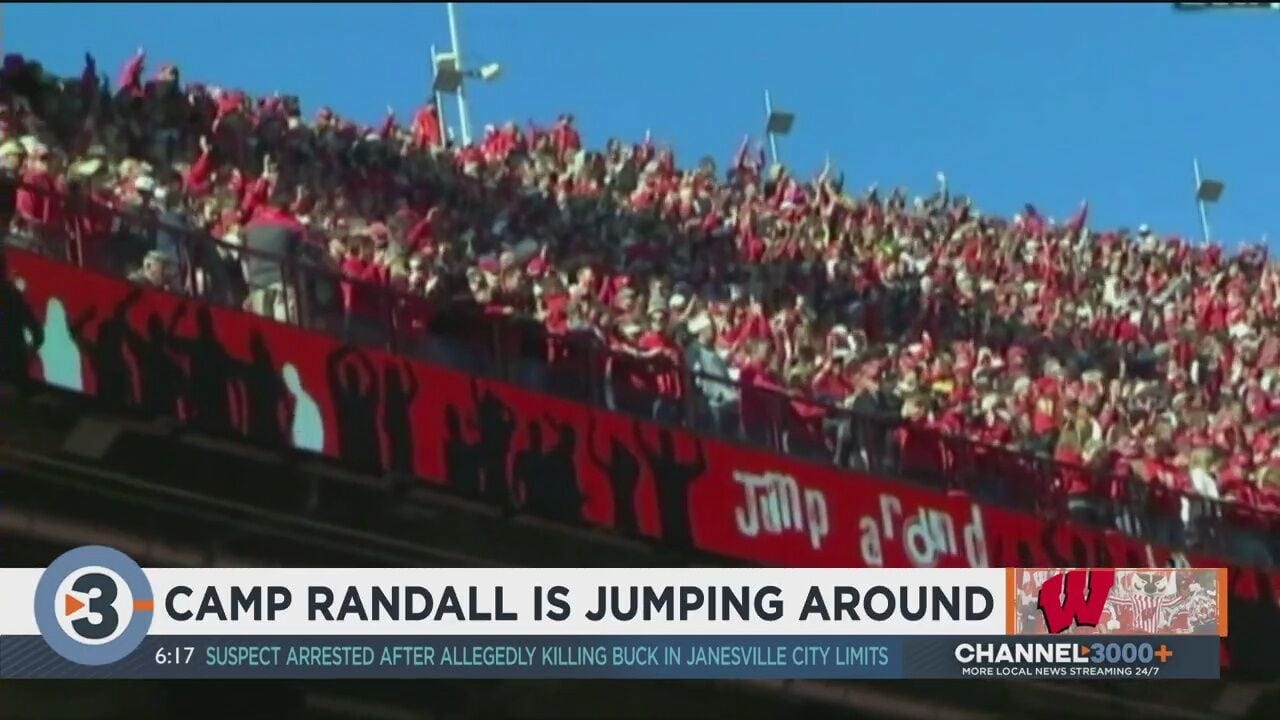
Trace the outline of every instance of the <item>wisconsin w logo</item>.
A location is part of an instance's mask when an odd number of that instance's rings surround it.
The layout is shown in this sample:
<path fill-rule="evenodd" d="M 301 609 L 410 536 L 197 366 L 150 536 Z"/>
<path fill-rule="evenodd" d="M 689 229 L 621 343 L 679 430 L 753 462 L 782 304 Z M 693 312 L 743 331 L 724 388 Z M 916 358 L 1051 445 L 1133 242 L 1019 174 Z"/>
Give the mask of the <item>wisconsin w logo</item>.
<path fill-rule="evenodd" d="M 1074 570 L 1051 577 L 1040 587 L 1038 608 L 1044 616 L 1047 631 L 1052 634 L 1063 633 L 1074 624 L 1083 627 L 1094 627 L 1100 622 L 1102 612 L 1115 581 L 1115 569 L 1095 569 L 1091 570 Z"/>

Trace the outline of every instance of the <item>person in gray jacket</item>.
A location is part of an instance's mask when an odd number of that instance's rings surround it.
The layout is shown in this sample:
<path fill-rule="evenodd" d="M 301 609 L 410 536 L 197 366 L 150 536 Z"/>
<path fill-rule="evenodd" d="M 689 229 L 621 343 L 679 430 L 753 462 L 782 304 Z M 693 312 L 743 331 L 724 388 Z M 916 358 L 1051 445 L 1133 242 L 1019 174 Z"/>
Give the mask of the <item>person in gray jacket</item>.
<path fill-rule="evenodd" d="M 712 430 L 726 436 L 736 437 L 740 434 L 739 393 L 730 366 L 714 348 L 715 329 L 713 320 L 703 313 L 689 321 L 688 328 L 693 338 L 685 349 L 686 366 L 697 392 L 695 398 L 695 422 L 698 427 Z"/>

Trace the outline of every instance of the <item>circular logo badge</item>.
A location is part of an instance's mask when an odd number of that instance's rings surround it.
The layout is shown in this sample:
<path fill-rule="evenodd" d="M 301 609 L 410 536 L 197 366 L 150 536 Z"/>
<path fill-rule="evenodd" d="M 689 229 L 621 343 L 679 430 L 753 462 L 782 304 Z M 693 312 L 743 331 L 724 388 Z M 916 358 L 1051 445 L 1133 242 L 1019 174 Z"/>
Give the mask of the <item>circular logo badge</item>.
<path fill-rule="evenodd" d="M 122 659 L 135 650 L 145 637 L 152 619 L 153 603 L 151 587 L 141 568 L 125 554 L 105 546 L 84 546 L 64 553 L 45 570 L 38 582 L 35 597 L 35 620 L 42 636 L 53 650 L 70 661 L 85 665 L 103 665 Z"/>

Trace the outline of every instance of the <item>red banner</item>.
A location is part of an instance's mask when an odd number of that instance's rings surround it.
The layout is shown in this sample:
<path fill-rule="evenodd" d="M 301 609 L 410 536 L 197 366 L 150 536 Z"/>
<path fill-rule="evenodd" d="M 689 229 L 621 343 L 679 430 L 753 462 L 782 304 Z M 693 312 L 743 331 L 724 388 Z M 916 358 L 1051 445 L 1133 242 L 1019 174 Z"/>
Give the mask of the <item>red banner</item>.
<path fill-rule="evenodd" d="M 52 384 L 176 417 L 210 431 L 242 435 L 258 443 L 317 451 L 364 470 L 406 472 L 464 493 L 557 520 L 587 523 L 663 540 L 669 544 L 772 565 L 857 567 L 970 566 L 1039 567 L 1225 565 L 1216 559 L 1186 556 L 1119 534 L 1054 523 L 1027 515 L 975 504 L 968 498 L 697 437 L 686 432 L 377 351 L 349 347 L 330 336 L 283 325 L 239 311 L 208 307 L 181 297 L 149 290 L 19 251 L 10 251 L 11 278 L 43 333 L 43 343 L 30 360 L 31 375 Z M 1232 577 L 1234 597 L 1272 602 L 1280 595 L 1280 574 L 1238 570 Z"/>

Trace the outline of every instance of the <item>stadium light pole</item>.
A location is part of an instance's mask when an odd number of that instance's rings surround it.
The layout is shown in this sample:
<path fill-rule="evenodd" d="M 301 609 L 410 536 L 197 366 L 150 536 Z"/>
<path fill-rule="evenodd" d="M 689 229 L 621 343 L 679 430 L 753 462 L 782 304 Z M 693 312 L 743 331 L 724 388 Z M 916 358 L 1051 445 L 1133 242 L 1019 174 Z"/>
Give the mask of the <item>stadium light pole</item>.
<path fill-rule="evenodd" d="M 432 43 L 430 50 L 432 81 L 432 89 L 437 115 L 437 119 L 440 125 L 441 133 L 441 140 L 442 144 L 447 143 L 447 123 L 445 122 L 443 101 L 441 93 L 438 87 L 439 75 L 437 64 L 438 55 L 436 46 Z"/>
<path fill-rule="evenodd" d="M 451 49 L 457 71 L 462 74 L 463 69 L 455 5 L 453 2 L 447 2 L 447 11 L 451 45 Z M 459 115 L 459 122 L 463 145 L 470 145 L 470 131 L 465 94 L 461 80 L 456 89 L 456 93 Z"/>
<path fill-rule="evenodd" d="M 1207 246 L 1211 241 L 1211 236 L 1207 213 L 1207 204 L 1218 202 L 1226 186 L 1223 182 L 1212 179 L 1206 179 L 1202 177 L 1200 166 L 1197 158 L 1193 158 L 1193 169 L 1196 186 L 1196 197 L 1201 220 L 1204 242 Z"/>
<path fill-rule="evenodd" d="M 465 78 L 474 78 L 483 81 L 491 81 L 497 78 L 502 70 L 498 63 L 489 63 L 475 70 L 464 70 L 461 56 L 459 34 L 455 3 L 446 3 L 450 34 L 451 48 L 449 52 L 436 54 L 433 49 L 433 86 L 436 93 L 453 93 L 457 96 L 460 131 L 463 145 L 470 145 L 470 128 L 468 110 L 464 87 Z"/>
<path fill-rule="evenodd" d="M 768 137 L 774 165 L 780 163 L 776 137 L 789 135 L 795 117 L 793 113 L 775 111 L 772 104 L 770 91 L 765 90 L 764 97 L 766 116 L 766 132 Z"/>

